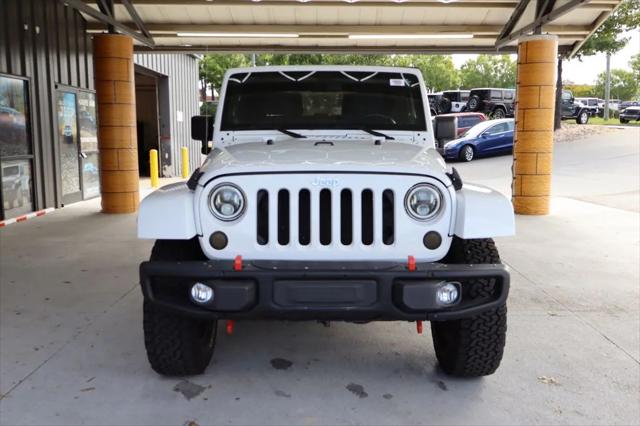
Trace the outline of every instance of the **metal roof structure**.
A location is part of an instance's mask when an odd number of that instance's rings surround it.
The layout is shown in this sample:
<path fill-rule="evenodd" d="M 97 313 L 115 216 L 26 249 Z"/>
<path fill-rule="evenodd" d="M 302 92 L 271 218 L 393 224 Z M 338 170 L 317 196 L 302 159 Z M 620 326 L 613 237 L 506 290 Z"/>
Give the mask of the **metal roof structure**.
<path fill-rule="evenodd" d="M 291 52 L 412 53 L 481 53 L 514 52 L 518 37 L 533 33 L 557 34 L 561 53 L 573 54 L 623 0 L 181 0 L 59 0 L 83 13 L 88 18 L 90 31 L 103 32 L 109 28 L 133 36 L 136 40 L 136 51 L 205 53 L 210 52 Z"/>

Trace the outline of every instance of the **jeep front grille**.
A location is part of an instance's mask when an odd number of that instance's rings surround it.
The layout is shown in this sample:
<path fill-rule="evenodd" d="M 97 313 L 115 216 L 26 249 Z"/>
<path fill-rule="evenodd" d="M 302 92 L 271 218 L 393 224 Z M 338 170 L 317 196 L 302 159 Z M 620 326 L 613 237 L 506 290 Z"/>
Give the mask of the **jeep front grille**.
<path fill-rule="evenodd" d="M 264 246 L 275 244 L 285 247 L 295 240 L 302 246 L 317 244 L 325 246 L 336 244 L 347 246 L 360 243 L 367 246 L 377 243 L 392 245 L 395 240 L 395 195 L 390 188 L 376 193 L 370 189 L 355 192 L 350 189 L 335 190 L 326 188 L 319 191 L 311 191 L 307 189 L 291 192 L 287 189 L 272 190 L 260 189 L 256 195 L 256 242 Z M 377 235 L 380 241 L 375 241 Z"/>

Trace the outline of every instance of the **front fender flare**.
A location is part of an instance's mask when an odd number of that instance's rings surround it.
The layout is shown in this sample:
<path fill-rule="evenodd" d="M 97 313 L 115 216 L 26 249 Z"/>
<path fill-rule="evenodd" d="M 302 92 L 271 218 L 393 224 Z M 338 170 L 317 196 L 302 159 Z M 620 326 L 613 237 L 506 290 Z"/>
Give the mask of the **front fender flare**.
<path fill-rule="evenodd" d="M 194 211 L 194 192 L 187 187 L 185 182 L 179 182 L 162 187 L 155 191 L 142 200 L 139 210 L 137 223 L 138 237 L 144 239 L 189 240 L 197 235 Z"/>
<path fill-rule="evenodd" d="M 484 238 L 515 235 L 515 218 L 512 204 L 509 199 L 500 193 L 485 186 L 466 184 L 456 193 L 457 204 L 454 234 L 463 239 Z"/>

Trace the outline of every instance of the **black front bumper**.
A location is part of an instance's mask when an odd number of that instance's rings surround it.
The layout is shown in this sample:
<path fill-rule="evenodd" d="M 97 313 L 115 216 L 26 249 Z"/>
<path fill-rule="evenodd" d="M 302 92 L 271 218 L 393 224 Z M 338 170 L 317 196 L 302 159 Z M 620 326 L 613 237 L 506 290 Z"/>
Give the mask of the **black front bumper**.
<path fill-rule="evenodd" d="M 451 320 L 472 316 L 504 304 L 509 291 L 509 274 L 505 266 L 500 264 L 468 265 L 429 263 L 417 263 L 411 272 L 407 265 L 395 262 L 295 262 L 245 261 L 241 270 L 235 270 L 233 261 L 202 261 L 170 262 L 150 261 L 140 265 L 141 286 L 145 299 L 157 306 L 195 317 L 217 319 L 259 319 L 371 321 L 369 320 Z M 453 306 L 441 306 L 436 301 L 436 290 L 446 282 L 455 282 L 463 294 Z M 214 299 L 205 305 L 198 304 L 191 299 L 190 290 L 195 282 L 202 282 L 214 290 Z M 483 290 L 477 291 L 480 284 Z"/>

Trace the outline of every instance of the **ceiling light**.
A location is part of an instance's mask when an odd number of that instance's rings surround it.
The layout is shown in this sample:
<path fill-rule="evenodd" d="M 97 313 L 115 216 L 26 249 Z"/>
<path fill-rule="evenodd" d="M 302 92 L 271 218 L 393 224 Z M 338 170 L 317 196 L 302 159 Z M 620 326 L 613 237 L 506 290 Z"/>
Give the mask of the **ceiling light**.
<path fill-rule="evenodd" d="M 473 38 L 473 34 L 453 34 L 442 33 L 438 34 L 351 34 L 347 37 L 350 39 L 468 39 Z"/>
<path fill-rule="evenodd" d="M 177 33 L 177 37 L 213 37 L 211 38 L 219 37 L 232 38 L 230 37 L 243 38 L 297 38 L 300 36 L 295 33 L 233 33 L 229 32 L 223 33 L 194 32 L 193 32 L 186 32 L 182 33 Z"/>

